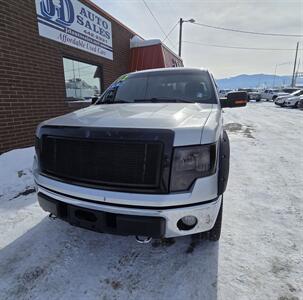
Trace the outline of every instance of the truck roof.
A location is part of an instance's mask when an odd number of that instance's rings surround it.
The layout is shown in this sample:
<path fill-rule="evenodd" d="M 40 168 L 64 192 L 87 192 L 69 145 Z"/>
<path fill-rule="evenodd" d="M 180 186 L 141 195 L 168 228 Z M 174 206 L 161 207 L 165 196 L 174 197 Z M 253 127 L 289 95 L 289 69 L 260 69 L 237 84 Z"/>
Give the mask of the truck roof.
<path fill-rule="evenodd" d="M 193 68 L 177 67 L 174 67 L 170 68 L 161 68 L 151 69 L 139 71 L 129 73 L 129 75 L 136 74 L 153 73 L 162 73 L 169 72 L 167 73 L 174 72 L 172 73 L 179 72 L 185 72 L 183 73 L 192 72 L 208 72 L 208 70 L 203 68 Z"/>

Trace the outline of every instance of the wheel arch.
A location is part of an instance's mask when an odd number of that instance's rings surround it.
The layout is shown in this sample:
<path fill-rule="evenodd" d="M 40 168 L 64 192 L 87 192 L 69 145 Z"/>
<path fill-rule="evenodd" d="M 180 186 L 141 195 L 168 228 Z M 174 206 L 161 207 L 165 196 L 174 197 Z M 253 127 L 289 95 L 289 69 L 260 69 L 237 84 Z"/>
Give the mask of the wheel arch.
<path fill-rule="evenodd" d="M 230 144 L 228 136 L 226 131 L 224 129 L 223 132 L 220 138 L 219 149 L 219 156 L 218 160 L 219 164 L 218 179 L 218 195 L 222 195 L 225 191 L 227 186 L 229 174 L 230 164 Z"/>

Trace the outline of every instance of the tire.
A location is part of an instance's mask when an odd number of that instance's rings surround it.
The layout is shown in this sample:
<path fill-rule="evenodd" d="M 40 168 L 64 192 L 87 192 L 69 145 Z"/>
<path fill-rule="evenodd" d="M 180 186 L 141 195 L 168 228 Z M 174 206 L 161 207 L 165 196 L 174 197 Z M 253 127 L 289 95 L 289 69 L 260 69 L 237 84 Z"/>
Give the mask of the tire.
<path fill-rule="evenodd" d="M 297 102 L 294 106 L 294 108 L 300 108 L 298 106 L 299 102 Z"/>
<path fill-rule="evenodd" d="M 223 197 L 222 199 L 221 206 L 214 226 L 210 231 L 208 231 L 207 237 L 209 241 L 217 241 L 220 239 L 221 233 L 222 221 L 223 203 Z"/>

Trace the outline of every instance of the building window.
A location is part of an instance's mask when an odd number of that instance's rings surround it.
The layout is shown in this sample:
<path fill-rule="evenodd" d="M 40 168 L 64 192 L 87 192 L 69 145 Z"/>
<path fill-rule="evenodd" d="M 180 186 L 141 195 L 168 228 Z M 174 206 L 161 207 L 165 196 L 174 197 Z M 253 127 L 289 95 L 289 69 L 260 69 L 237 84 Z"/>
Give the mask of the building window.
<path fill-rule="evenodd" d="M 92 98 L 101 94 L 101 87 L 102 67 L 94 65 L 66 58 L 63 58 L 64 70 L 65 81 L 66 95 L 67 100 L 71 101 L 84 100 L 90 101 Z"/>

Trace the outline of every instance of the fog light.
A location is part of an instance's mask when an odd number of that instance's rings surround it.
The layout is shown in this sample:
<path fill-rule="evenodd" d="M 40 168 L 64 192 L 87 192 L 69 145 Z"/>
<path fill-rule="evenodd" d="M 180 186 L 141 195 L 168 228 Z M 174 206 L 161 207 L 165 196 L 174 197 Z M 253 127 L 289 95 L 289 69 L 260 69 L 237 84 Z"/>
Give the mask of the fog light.
<path fill-rule="evenodd" d="M 197 219 L 195 216 L 185 216 L 178 221 L 177 226 L 180 230 L 189 230 L 195 227 L 197 223 L 198 220 Z"/>

